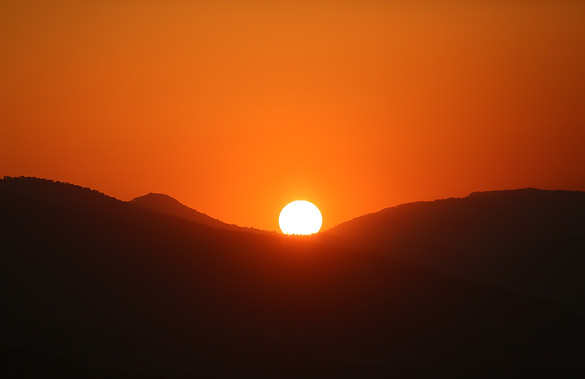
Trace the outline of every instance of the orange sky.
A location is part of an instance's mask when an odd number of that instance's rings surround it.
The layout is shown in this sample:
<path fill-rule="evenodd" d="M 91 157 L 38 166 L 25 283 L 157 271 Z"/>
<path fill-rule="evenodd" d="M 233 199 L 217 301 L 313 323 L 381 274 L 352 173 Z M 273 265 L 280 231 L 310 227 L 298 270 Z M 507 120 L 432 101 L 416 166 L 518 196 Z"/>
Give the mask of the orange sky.
<path fill-rule="evenodd" d="M 200 2 L 188 1 L 13 1 L 0 4 L 0 176 L 39 176 L 87 186 L 124 200 L 150 192 L 164 192 L 196 209 L 230 223 L 277 230 L 279 209 L 294 199 L 312 200 L 323 212 L 325 229 L 350 218 L 404 202 L 465 195 L 472 191 L 526 187 L 585 190 L 585 2 L 569 1 L 505 2 L 453 1 L 439 5 L 435 2 L 379 1 Z"/>

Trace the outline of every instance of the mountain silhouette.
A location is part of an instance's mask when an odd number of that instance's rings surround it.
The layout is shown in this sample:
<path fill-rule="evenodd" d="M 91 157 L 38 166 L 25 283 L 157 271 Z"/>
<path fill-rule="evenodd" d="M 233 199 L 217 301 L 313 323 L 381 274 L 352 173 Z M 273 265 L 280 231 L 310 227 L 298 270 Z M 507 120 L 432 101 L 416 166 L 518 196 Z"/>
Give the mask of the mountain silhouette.
<path fill-rule="evenodd" d="M 280 377 L 333 376 L 471 376 L 566 375 L 584 372 L 581 362 L 585 349 L 582 317 L 564 306 L 542 299 L 536 299 L 405 264 L 383 255 L 327 245 L 314 238 L 296 238 L 221 229 L 140 208 L 92 190 L 68 184 L 32 178 L 6 178 L 0 181 L 2 331 L 2 350 L 8 361 L 3 367 L 6 377 L 171 377 L 276 376 Z"/>
<path fill-rule="evenodd" d="M 185 205 L 169 195 L 157 193 L 150 193 L 134 199 L 129 202 L 131 205 L 151 210 L 160 213 L 177 217 L 204 225 L 220 229 L 244 231 L 262 234 L 271 234 L 273 233 L 255 228 L 243 227 L 232 224 L 228 224 L 222 221 L 209 216 Z"/>
<path fill-rule="evenodd" d="M 149 194 L 136 198 L 130 201 L 130 204 L 162 213 L 182 218 L 205 225 L 217 228 L 234 230 L 240 228 L 236 226 L 228 224 L 188 207 L 172 197 L 164 194 L 156 193 L 149 193 Z"/>
<path fill-rule="evenodd" d="M 330 229 L 320 236 L 329 243 L 381 253 L 400 261 L 443 272 L 454 276 L 514 290 L 527 295 L 542 297 L 563 302 L 585 313 L 585 192 L 537 190 L 533 189 L 473 193 L 467 197 L 406 204 L 359 217 Z"/>

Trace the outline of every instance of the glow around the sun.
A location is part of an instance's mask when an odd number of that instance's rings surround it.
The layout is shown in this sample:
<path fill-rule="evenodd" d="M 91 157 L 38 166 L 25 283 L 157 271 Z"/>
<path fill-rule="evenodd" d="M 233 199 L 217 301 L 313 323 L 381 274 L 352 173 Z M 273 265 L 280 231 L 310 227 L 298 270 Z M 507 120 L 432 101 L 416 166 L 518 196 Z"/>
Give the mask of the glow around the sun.
<path fill-rule="evenodd" d="M 317 233 L 320 229 L 322 225 L 322 215 L 318 208 L 313 204 L 304 200 L 297 200 L 286 205 L 282 210 L 279 217 L 279 224 L 283 234 L 307 235 Z"/>

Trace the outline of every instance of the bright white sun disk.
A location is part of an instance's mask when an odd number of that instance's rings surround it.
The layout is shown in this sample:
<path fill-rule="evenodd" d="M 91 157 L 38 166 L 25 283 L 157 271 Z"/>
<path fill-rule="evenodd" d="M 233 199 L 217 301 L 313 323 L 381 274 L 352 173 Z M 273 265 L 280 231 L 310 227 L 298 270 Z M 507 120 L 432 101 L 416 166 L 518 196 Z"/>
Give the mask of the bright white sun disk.
<path fill-rule="evenodd" d="M 317 233 L 320 229 L 322 225 L 322 215 L 318 208 L 313 204 L 304 200 L 297 200 L 286 205 L 282 210 L 279 217 L 279 224 L 281 229 L 284 234 L 288 234 L 305 235 Z"/>

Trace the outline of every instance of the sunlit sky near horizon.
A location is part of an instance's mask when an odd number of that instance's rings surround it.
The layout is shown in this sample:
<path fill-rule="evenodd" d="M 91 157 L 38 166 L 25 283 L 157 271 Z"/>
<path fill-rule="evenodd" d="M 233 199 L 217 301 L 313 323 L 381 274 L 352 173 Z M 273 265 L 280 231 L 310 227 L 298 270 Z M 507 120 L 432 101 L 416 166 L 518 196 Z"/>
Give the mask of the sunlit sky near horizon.
<path fill-rule="evenodd" d="M 166 193 L 191 207 L 229 223 L 278 231 L 278 214 L 284 205 L 299 198 L 314 202 L 322 212 L 324 229 L 351 218 L 404 202 L 466 195 L 472 191 L 529 187 L 585 191 L 585 2 L 570 1 L 504 2 L 462 1 L 441 2 L 383 1 L 188 2 L 184 1 L 76 1 L 38 2 L 10 0 L 0 6 L 0 176 L 39 176 L 90 187 L 124 200 L 152 192 Z"/>

